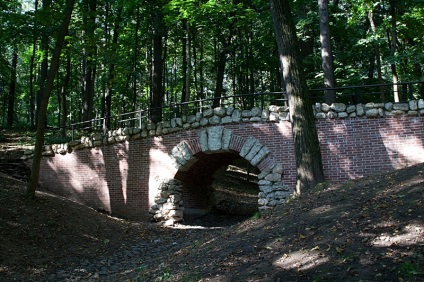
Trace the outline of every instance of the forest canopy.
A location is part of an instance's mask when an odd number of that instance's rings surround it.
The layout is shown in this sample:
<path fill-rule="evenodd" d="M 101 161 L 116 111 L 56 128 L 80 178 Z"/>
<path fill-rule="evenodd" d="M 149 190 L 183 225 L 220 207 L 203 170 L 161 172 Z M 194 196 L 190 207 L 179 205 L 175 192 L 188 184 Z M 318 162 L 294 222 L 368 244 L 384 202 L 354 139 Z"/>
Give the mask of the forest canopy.
<path fill-rule="evenodd" d="M 77 0 L 61 54 L 59 68 L 48 107 L 47 126 L 59 127 L 86 120 L 193 100 L 260 92 L 277 92 L 285 89 L 281 75 L 277 49 L 268 0 Z M 345 86 L 400 82 L 422 81 L 424 56 L 424 0 L 389 0 L 379 1 L 359 0 L 349 1 L 328 1 L 328 21 L 336 86 Z M 0 2 L 0 127 L 36 128 L 37 111 L 62 17 L 66 4 L 65 0 L 9 0 Z M 317 1 L 296 0 L 291 2 L 305 75 L 309 89 L 324 88 L 320 36 L 320 12 Z"/>

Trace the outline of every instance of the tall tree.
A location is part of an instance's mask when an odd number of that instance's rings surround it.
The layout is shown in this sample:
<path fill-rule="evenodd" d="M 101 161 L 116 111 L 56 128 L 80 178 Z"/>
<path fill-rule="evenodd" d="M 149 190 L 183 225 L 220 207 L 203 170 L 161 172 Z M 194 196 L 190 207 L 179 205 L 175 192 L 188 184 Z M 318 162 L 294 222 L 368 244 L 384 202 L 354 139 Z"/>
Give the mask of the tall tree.
<path fill-rule="evenodd" d="M 191 22 L 186 19 L 183 20 L 183 25 L 184 25 L 186 29 L 185 30 L 186 32 L 182 39 L 182 54 L 183 60 L 182 65 L 182 69 L 184 80 L 182 92 L 181 102 L 186 102 L 190 101 L 191 83 L 191 36 L 190 23 Z"/>
<path fill-rule="evenodd" d="M 389 1 L 390 5 L 390 14 L 391 18 L 390 23 L 391 23 L 390 32 L 389 31 L 387 32 L 388 36 L 388 40 L 390 45 L 390 55 L 391 63 L 390 63 L 392 75 L 393 83 L 394 100 L 395 102 L 399 102 L 400 100 L 398 86 L 397 84 L 399 79 L 398 76 L 396 64 L 396 60 L 395 56 L 397 43 L 397 25 L 396 0 L 391 0 Z"/>
<path fill-rule="evenodd" d="M 375 38 L 374 49 L 375 50 L 374 55 L 376 61 L 377 79 L 379 84 L 383 84 L 382 69 L 381 62 L 380 45 L 377 39 Z M 377 31 L 374 14 L 374 9 L 378 8 L 379 4 L 378 3 L 373 6 L 371 6 L 369 11 L 368 14 L 368 19 L 370 23 L 370 25 L 371 31 L 374 37 L 378 36 Z M 384 87 L 380 85 L 379 93 L 380 91 L 380 97 L 381 101 L 385 101 Z M 375 70 L 371 69 L 369 77 L 373 77 L 372 76 Z"/>
<path fill-rule="evenodd" d="M 154 31 L 153 44 L 153 53 L 152 76 L 152 83 L 151 106 L 151 120 L 156 123 L 162 121 L 163 86 L 162 82 L 163 74 L 163 37 L 165 33 L 165 29 L 162 8 L 163 8 L 161 3 L 155 4 L 153 26 Z"/>
<path fill-rule="evenodd" d="M 68 28 L 70 22 L 75 0 L 67 0 L 67 2 L 63 18 L 57 37 L 55 46 L 51 60 L 50 66 L 45 86 L 43 89 L 43 94 L 38 112 L 38 119 L 36 137 L 32 162 L 30 178 L 27 187 L 26 193 L 29 198 L 34 198 L 36 190 L 38 186 L 40 168 L 44 139 L 45 127 L 47 119 L 47 109 L 51 93 L 53 89 L 54 80 L 59 66 L 60 57 L 64 41 Z"/>
<path fill-rule="evenodd" d="M 68 111 L 67 105 L 67 101 L 66 96 L 67 98 L 68 88 L 69 84 L 71 75 L 71 58 L 70 47 L 66 48 L 66 57 L 65 74 L 62 80 L 61 88 L 59 93 L 58 101 L 59 99 L 60 112 L 59 121 L 60 119 L 59 125 L 61 129 L 61 134 L 64 138 L 66 135 L 66 130 Z M 67 45 L 70 43 L 66 41 L 65 40 L 65 44 Z"/>
<path fill-rule="evenodd" d="M 83 121 L 87 121 L 91 120 L 93 115 L 94 93 L 95 84 L 96 66 L 96 46 L 95 35 L 97 7 L 97 0 L 84 0 L 83 3 L 86 12 L 84 14 L 83 19 L 84 31 L 84 35 L 83 39 L 85 44 L 83 52 L 83 88 L 82 115 Z"/>
<path fill-rule="evenodd" d="M 335 86 L 334 72 L 333 59 L 333 55 L 331 45 L 330 27 L 329 24 L 328 0 L 318 0 L 319 13 L 320 23 L 320 38 L 321 48 L 322 66 L 324 82 L 324 88 L 334 88 Z M 332 90 L 325 90 L 325 101 L 327 104 L 331 104 L 335 102 L 336 94 L 334 89 Z"/>
<path fill-rule="evenodd" d="M 105 107 L 104 116 L 105 124 L 104 129 L 111 129 L 110 118 L 112 111 L 112 99 L 114 86 L 115 74 L 115 67 L 116 63 L 115 62 L 117 55 L 116 56 L 119 35 L 119 31 L 121 19 L 122 7 L 123 6 L 119 5 L 116 12 L 116 17 L 113 30 L 113 34 L 110 51 L 110 54 L 112 58 L 109 65 L 109 71 L 106 89 L 105 96 Z"/>
<path fill-rule="evenodd" d="M 33 34 L 32 50 L 32 54 L 30 58 L 29 83 L 29 101 L 30 123 L 30 129 L 33 130 L 35 129 L 35 113 L 34 92 L 34 77 L 35 79 L 34 70 L 36 65 L 35 61 L 37 46 L 37 35 Z M 35 0 L 35 5 L 34 9 L 36 13 L 38 9 L 38 0 Z M 35 19 L 34 21 L 34 27 L 36 24 Z"/>
<path fill-rule="evenodd" d="M 324 180 L 321 155 L 310 95 L 303 75 L 295 27 L 292 16 L 288 0 L 270 0 L 271 8 L 271 13 L 273 18 L 276 40 L 280 58 L 283 69 L 283 75 L 289 99 L 290 117 L 295 149 L 297 174 L 296 191 L 299 195 L 304 190 L 312 188 L 318 183 Z"/>
<path fill-rule="evenodd" d="M 221 44 L 221 48 L 219 48 L 217 61 L 216 74 L 216 83 L 215 87 L 214 94 L 213 108 L 219 107 L 221 102 L 220 99 L 223 93 L 223 85 L 225 73 L 225 68 L 227 60 L 228 55 L 230 50 L 231 42 L 233 35 L 232 27 L 230 26 L 228 30 L 226 35 L 222 39 Z"/>
<path fill-rule="evenodd" d="M 47 77 L 48 67 L 49 42 L 49 36 L 45 29 L 41 35 L 41 44 L 40 49 L 42 53 L 42 57 L 41 68 L 39 78 L 39 89 L 36 95 L 35 114 L 35 122 L 36 128 L 38 125 L 38 120 L 40 107 L 43 97 L 43 93 Z M 48 14 L 51 4 L 51 0 L 42 0 L 42 11 L 44 14 Z"/>
<path fill-rule="evenodd" d="M 11 74 L 9 90 L 8 101 L 8 105 L 7 124 L 10 129 L 13 125 L 14 116 L 15 112 L 15 102 L 16 90 L 17 70 L 17 64 L 18 58 L 17 49 L 16 46 L 13 50 Z"/>

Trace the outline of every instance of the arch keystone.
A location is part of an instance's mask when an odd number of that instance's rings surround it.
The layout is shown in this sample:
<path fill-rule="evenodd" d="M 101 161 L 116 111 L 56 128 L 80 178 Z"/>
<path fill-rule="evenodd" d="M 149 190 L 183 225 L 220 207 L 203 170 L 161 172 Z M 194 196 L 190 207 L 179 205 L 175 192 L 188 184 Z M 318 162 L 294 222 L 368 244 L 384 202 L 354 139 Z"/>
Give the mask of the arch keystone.
<path fill-rule="evenodd" d="M 199 132 L 198 137 L 199 142 L 200 146 L 202 152 L 207 153 L 217 152 L 222 151 L 230 151 L 230 145 L 233 134 L 232 130 L 227 129 L 222 126 L 213 126 L 215 127 L 210 127 Z"/>
<path fill-rule="evenodd" d="M 207 133 L 208 139 L 207 137 L 208 145 L 208 151 L 217 151 L 222 149 L 222 136 L 224 128 L 225 127 L 219 126 L 214 126 L 216 127 L 211 127 L 207 128 Z"/>

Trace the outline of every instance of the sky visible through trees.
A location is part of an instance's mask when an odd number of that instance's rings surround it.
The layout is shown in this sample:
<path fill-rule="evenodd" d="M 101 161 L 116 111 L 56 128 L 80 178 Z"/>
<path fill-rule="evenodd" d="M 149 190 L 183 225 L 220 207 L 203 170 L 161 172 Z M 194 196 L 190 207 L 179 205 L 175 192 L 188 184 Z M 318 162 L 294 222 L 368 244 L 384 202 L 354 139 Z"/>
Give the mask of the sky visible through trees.
<path fill-rule="evenodd" d="M 78 0 L 75 4 L 47 111 L 47 125 L 55 127 L 90 119 L 191 100 L 257 92 L 285 90 L 285 85 L 280 73 L 280 65 L 268 0 L 183 0 L 138 1 L 130 0 Z M 423 81 L 424 5 L 422 0 L 380 1 L 328 1 L 328 20 L 335 86 L 341 86 L 414 81 Z M 66 3 L 62 0 L 13 0 L 0 2 L 0 127 L 35 128 L 42 92 Z M 318 6 L 327 1 L 291 1 L 292 13 L 296 28 L 303 68 L 309 89 L 324 87 L 324 79 L 320 24 L 324 20 Z M 245 100 L 241 106 L 251 106 L 251 101 Z"/>

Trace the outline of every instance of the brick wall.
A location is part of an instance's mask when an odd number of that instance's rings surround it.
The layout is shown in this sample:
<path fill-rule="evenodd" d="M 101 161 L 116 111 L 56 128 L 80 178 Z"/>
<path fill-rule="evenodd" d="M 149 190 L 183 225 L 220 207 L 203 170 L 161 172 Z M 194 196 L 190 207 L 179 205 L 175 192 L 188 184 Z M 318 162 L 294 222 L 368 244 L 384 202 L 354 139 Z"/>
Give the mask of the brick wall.
<path fill-rule="evenodd" d="M 369 119 L 364 118 L 360 119 L 332 119 L 318 120 L 317 125 L 323 158 L 324 173 L 328 180 L 334 182 L 340 182 L 349 179 L 353 179 L 389 171 L 394 169 L 398 169 L 418 163 L 424 162 L 424 117 L 412 117 L 402 116 L 400 117 L 392 117 Z"/>
<path fill-rule="evenodd" d="M 231 154 L 221 158 L 206 156 L 202 152 L 195 156 L 200 160 L 187 171 L 178 172 L 168 154 L 172 148 L 184 140 L 196 138 L 199 129 L 183 131 L 159 137 L 150 137 L 98 148 L 78 150 L 70 154 L 58 155 L 42 158 L 40 181 L 43 188 L 97 209 L 109 211 L 119 216 L 136 219 L 148 219 L 148 208 L 153 204 L 160 184 L 166 179 L 177 178 L 185 182 L 185 186 L 190 187 L 187 191 L 185 198 L 189 206 L 204 205 L 206 193 L 196 189 L 196 182 L 213 174 L 213 170 L 233 158 Z M 377 119 L 324 119 L 316 121 L 323 158 L 324 171 L 328 181 L 337 182 L 400 168 L 424 161 L 424 130 L 422 117 L 408 117 L 389 117 Z M 295 160 L 290 125 L 287 121 L 276 123 L 245 123 L 224 125 L 236 135 L 244 138 L 252 136 L 260 140 L 271 151 L 269 158 L 275 163 L 283 164 L 284 169 L 283 182 L 294 187 L 295 179 Z"/>

